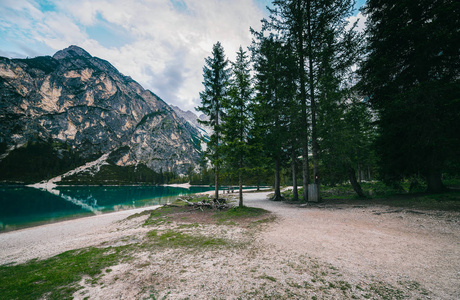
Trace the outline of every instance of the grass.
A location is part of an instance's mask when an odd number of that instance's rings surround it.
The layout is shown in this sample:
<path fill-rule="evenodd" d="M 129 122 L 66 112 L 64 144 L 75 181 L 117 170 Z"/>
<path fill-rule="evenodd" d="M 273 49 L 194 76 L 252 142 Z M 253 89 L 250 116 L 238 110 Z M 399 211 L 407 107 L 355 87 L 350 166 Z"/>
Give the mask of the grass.
<path fill-rule="evenodd" d="M 169 229 L 162 232 L 161 231 L 153 230 L 147 233 L 148 236 L 155 246 L 171 248 L 177 248 L 200 249 L 212 247 L 227 246 L 233 245 L 234 243 L 221 238 L 210 237 L 198 234 L 190 234 L 181 232 L 177 230 Z"/>
<path fill-rule="evenodd" d="M 363 199 L 358 197 L 349 184 L 332 187 L 321 186 L 322 202 L 330 205 L 339 204 L 366 205 L 386 205 L 394 207 L 425 210 L 456 211 L 460 211 L 460 190 L 456 189 L 451 189 L 444 193 L 436 194 L 429 194 L 421 192 L 408 193 L 408 182 L 402 184 L 403 190 L 399 190 L 386 186 L 381 182 L 362 182 L 363 191 L 369 196 Z M 292 191 L 284 191 L 283 196 L 288 200 L 292 200 Z M 299 195 L 300 197 L 303 189 L 299 189 Z"/>
<path fill-rule="evenodd" d="M 266 275 L 266 274 L 263 275 L 258 277 L 258 278 L 263 279 L 265 279 L 273 282 L 277 282 L 277 279 L 275 277 Z"/>
<path fill-rule="evenodd" d="M 264 215 L 269 213 L 268 211 L 260 208 L 248 207 L 244 206 L 242 207 L 234 207 L 227 210 L 221 211 L 214 214 L 214 217 L 217 218 L 218 222 L 222 224 L 226 223 L 233 222 L 244 219 L 249 219 L 258 218 Z M 264 219 L 267 220 L 269 219 Z"/>
<path fill-rule="evenodd" d="M 375 283 L 370 285 L 370 290 L 377 295 L 381 297 L 381 299 L 387 300 L 398 299 L 402 299 L 407 298 L 403 291 L 400 290 L 388 284 L 382 283 Z"/>
<path fill-rule="evenodd" d="M 388 205 L 396 207 L 405 207 L 417 209 L 428 210 L 456 211 L 460 211 L 460 191 L 453 191 L 441 194 L 417 195 L 409 195 L 405 197 L 397 197 L 389 199 L 386 201 Z"/>
<path fill-rule="evenodd" d="M 163 206 L 157 209 L 149 211 L 150 212 L 149 216 L 144 223 L 143 226 L 159 225 L 168 222 L 170 218 L 167 216 L 176 212 L 177 208 L 173 207 Z"/>
<path fill-rule="evenodd" d="M 149 214 L 149 216 L 144 223 L 144 226 L 153 226 L 165 224 L 169 222 L 177 222 L 182 228 L 191 227 L 198 227 L 199 223 L 234 225 L 249 223 L 258 224 L 267 223 L 274 220 L 274 217 L 270 216 L 269 212 L 263 209 L 243 206 L 244 207 L 234 207 L 227 209 L 218 211 L 214 209 L 205 208 L 202 210 L 198 209 L 194 209 L 188 206 L 182 205 L 184 202 L 181 201 L 175 201 L 172 206 L 164 206 L 146 213 L 142 213 L 131 217 L 132 218 L 138 217 L 142 215 Z M 208 197 L 189 197 L 188 201 L 193 202 L 199 202 Z"/>
<path fill-rule="evenodd" d="M 113 248 L 89 248 L 85 249 L 68 251 L 54 257 L 40 261 L 36 260 L 23 264 L 11 266 L 0 266 L 0 299 L 36 299 L 40 298 L 53 299 L 71 299 L 73 293 L 80 289 L 77 283 L 86 275 L 94 279 L 98 276 L 103 274 L 103 270 L 116 264 L 125 257 L 124 254 L 127 246 Z"/>

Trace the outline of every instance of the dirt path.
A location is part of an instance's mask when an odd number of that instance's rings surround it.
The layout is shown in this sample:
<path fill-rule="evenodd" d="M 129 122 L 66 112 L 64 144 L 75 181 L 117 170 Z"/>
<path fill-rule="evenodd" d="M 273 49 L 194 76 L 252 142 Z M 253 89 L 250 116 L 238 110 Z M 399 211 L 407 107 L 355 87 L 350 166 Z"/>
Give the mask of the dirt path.
<path fill-rule="evenodd" d="M 441 299 L 460 299 L 460 219 L 458 213 L 434 213 L 420 214 L 403 210 L 397 210 L 382 206 L 362 207 L 352 207 L 348 206 L 325 208 L 304 207 L 265 200 L 264 194 L 248 194 L 245 200 L 246 205 L 267 209 L 277 215 L 278 221 L 262 233 L 263 242 L 275 246 L 283 251 L 302 253 L 338 267 L 353 278 L 370 277 L 390 283 L 405 282 L 417 282 Z"/>

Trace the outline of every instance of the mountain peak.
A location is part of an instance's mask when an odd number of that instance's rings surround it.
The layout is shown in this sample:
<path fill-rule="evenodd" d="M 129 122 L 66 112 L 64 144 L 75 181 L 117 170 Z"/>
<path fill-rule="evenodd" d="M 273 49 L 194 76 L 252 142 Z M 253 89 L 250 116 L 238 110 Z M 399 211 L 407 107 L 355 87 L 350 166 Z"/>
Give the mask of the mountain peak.
<path fill-rule="evenodd" d="M 80 57 L 91 58 L 92 56 L 86 51 L 80 47 L 73 45 L 69 46 L 69 47 L 59 51 L 54 54 L 53 58 L 56 59 L 63 59 L 69 57 Z"/>

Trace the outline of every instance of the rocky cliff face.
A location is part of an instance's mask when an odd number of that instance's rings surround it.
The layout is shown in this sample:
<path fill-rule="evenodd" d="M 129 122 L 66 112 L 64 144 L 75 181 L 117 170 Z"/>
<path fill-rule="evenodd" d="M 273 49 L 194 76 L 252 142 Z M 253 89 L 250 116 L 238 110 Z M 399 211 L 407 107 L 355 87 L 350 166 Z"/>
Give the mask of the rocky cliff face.
<path fill-rule="evenodd" d="M 188 122 L 194 127 L 197 129 L 206 137 L 210 136 L 212 134 L 212 130 L 211 128 L 199 123 L 198 120 L 209 120 L 209 118 L 203 114 L 202 114 L 198 117 L 196 114 L 189 110 L 185 111 L 178 107 L 173 105 L 169 105 L 175 112 L 178 116 L 182 118 Z"/>
<path fill-rule="evenodd" d="M 121 74 L 108 62 L 93 56 L 75 45 L 57 52 L 53 57 L 38 57 L 31 59 L 14 59 L 0 58 L 0 160 L 4 160 L 18 149 L 33 142 L 51 143 L 65 145 L 67 149 L 85 160 L 100 156 L 109 152 L 115 153 L 113 163 L 119 166 L 126 166 L 143 164 L 155 171 L 169 171 L 183 173 L 198 160 L 200 151 L 200 132 L 190 124 L 178 116 L 165 102 L 130 78 Z"/>

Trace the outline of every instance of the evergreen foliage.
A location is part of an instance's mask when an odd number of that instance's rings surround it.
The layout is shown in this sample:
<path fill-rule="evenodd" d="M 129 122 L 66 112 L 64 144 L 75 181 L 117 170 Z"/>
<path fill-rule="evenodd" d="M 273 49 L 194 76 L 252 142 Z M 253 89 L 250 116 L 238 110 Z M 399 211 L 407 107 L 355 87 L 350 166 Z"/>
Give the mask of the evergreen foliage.
<path fill-rule="evenodd" d="M 351 66 L 355 62 L 359 48 L 358 36 L 353 29 L 345 30 L 347 23 L 346 18 L 351 15 L 353 4 L 352 0 L 322 1 L 301 0 L 281 1 L 274 0 L 273 3 L 274 9 L 269 9 L 271 18 L 262 20 L 263 27 L 260 33 L 252 31 L 256 37 L 260 40 L 267 34 L 278 37 L 279 47 L 287 48 L 290 55 L 285 57 L 281 63 L 283 69 L 281 78 L 286 78 L 289 83 L 281 82 L 277 83 L 275 90 L 286 89 L 292 102 L 284 105 L 285 110 L 291 108 L 285 127 L 296 133 L 297 137 L 291 135 L 291 159 L 294 181 L 296 181 L 296 148 L 299 139 L 302 145 L 303 179 L 303 199 L 307 200 L 307 186 L 310 181 L 309 168 L 309 146 L 311 145 L 313 164 L 313 175 L 314 181 L 319 187 L 320 179 L 319 173 L 322 151 L 320 143 L 329 137 L 320 135 L 327 130 L 323 130 L 321 121 L 328 122 L 324 120 L 319 120 L 321 111 L 327 111 L 322 106 L 334 106 L 346 100 L 348 96 L 344 92 L 351 70 Z M 275 199 L 278 196 L 275 186 Z M 297 199 L 296 191 L 294 198 Z"/>
<path fill-rule="evenodd" d="M 24 146 L 13 150 L 3 159 L 0 162 L 0 180 L 9 183 L 34 183 L 44 179 L 50 179 L 86 163 L 86 160 L 82 159 L 77 152 L 65 144 L 39 141 L 35 142 L 31 142 Z"/>
<path fill-rule="evenodd" d="M 222 127 L 223 141 L 223 154 L 228 165 L 233 174 L 234 171 L 238 177 L 239 187 L 239 206 L 243 208 L 243 197 L 242 193 L 243 173 L 246 169 L 249 150 L 248 147 L 248 130 L 250 122 L 250 118 L 249 111 L 246 109 L 253 93 L 250 72 L 250 64 L 247 53 L 240 46 L 236 60 L 232 65 L 232 79 L 229 88 L 228 96 L 223 103 L 225 108 L 226 114 L 224 115 Z"/>
<path fill-rule="evenodd" d="M 149 168 L 143 164 L 139 164 L 135 166 L 119 166 L 112 164 L 107 165 L 103 165 L 97 173 L 93 174 L 85 172 L 69 176 L 64 177 L 60 183 L 63 184 L 86 185 L 126 185 L 130 184 L 151 185 L 174 183 L 181 183 L 182 181 L 180 177 L 173 172 L 163 172 L 161 169 L 160 172 L 156 172 Z"/>
<path fill-rule="evenodd" d="M 392 1 L 369 0 L 363 11 L 368 16 L 367 29 L 367 58 L 361 66 L 361 91 L 368 96 L 373 106 L 378 112 L 378 137 L 376 148 L 380 158 L 381 171 L 387 181 L 399 181 L 404 177 L 419 174 L 425 176 L 429 192 L 436 192 L 444 189 L 441 179 L 442 173 L 448 166 L 459 162 L 460 152 L 459 130 L 460 126 L 460 73 L 460 33 L 460 3 L 448 0 Z"/>
<path fill-rule="evenodd" d="M 292 98 L 295 98 L 295 90 L 293 86 L 292 74 L 288 68 L 287 60 L 289 59 L 289 48 L 284 46 L 281 42 L 276 40 L 274 36 L 265 37 L 262 35 L 258 35 L 258 42 L 253 45 L 253 54 L 256 72 L 257 108 L 254 112 L 259 122 L 259 130 L 264 130 L 258 134 L 262 134 L 265 152 L 270 158 L 275 168 L 275 193 L 274 200 L 281 200 L 280 183 L 281 179 L 280 174 L 283 164 L 285 164 L 288 158 L 285 151 L 287 142 L 286 138 L 288 135 L 288 125 L 290 121 L 289 108 Z"/>
<path fill-rule="evenodd" d="M 215 198 L 218 198 L 219 177 L 220 167 L 222 163 L 220 155 L 221 138 L 221 129 L 220 122 L 224 113 L 223 104 L 227 96 L 230 77 L 230 71 L 228 67 L 228 61 L 225 56 L 223 47 L 218 41 L 213 47 L 212 56 L 205 59 L 205 65 L 203 68 L 203 81 L 204 91 L 200 93 L 201 106 L 196 108 L 210 118 L 208 121 L 199 120 L 199 122 L 212 128 L 213 132 L 207 145 L 206 155 L 210 160 L 214 167 L 215 179 Z"/>

